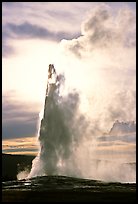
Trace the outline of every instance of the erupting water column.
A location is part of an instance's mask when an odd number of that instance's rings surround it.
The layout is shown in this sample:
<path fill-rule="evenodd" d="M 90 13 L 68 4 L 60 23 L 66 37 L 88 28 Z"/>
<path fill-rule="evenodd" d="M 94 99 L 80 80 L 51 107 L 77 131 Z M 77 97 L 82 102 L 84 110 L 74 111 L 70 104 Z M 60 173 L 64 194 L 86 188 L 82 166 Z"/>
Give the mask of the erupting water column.
<path fill-rule="evenodd" d="M 49 64 L 48 75 L 48 79 L 46 91 L 45 101 L 44 108 L 44 112 L 39 131 L 39 135 L 40 151 L 38 155 L 34 160 L 32 166 L 31 173 L 30 171 L 29 177 L 39 176 L 46 175 L 56 175 L 63 174 L 65 169 L 64 166 L 64 161 L 67 160 L 70 154 L 70 135 L 69 130 L 65 122 L 64 114 L 61 105 L 60 107 L 59 85 L 60 85 L 59 80 L 60 79 L 62 80 L 63 76 L 57 76 L 56 71 L 53 64 Z"/>
<path fill-rule="evenodd" d="M 67 97 L 60 96 L 59 91 L 60 93 L 60 88 L 65 79 L 63 74 L 57 75 L 53 64 L 50 64 L 48 71 L 48 78 L 46 92 L 43 117 L 40 124 L 38 140 L 40 144 L 40 150 L 36 158 L 33 160 L 31 172 L 29 173 L 28 178 L 38 176 L 51 175 L 55 175 L 78 176 L 78 169 L 76 166 L 75 157 L 74 159 L 73 152 L 74 147 L 77 137 L 75 141 L 72 133 L 72 129 L 69 123 L 74 121 L 74 116 L 79 99 L 77 94 L 75 92 L 67 94 Z"/>
<path fill-rule="evenodd" d="M 52 174 L 56 173 L 56 167 L 55 169 L 56 159 L 56 155 L 55 148 L 53 144 L 51 144 L 51 138 L 49 140 L 49 136 L 52 137 L 52 136 L 54 133 L 54 123 L 56 123 L 58 122 L 54 120 L 57 119 L 53 117 L 52 113 L 54 113 L 52 109 L 55 109 L 56 104 L 55 103 L 54 97 L 58 96 L 57 95 L 58 85 L 58 77 L 56 73 L 56 71 L 53 64 L 51 64 L 49 65 L 48 74 L 48 78 L 46 91 L 44 108 L 44 112 L 40 127 L 39 140 L 41 149 L 40 154 L 40 158 L 45 166 L 43 166 L 43 170 L 47 171 L 44 173 L 48 174 Z M 52 160 L 50 159 L 51 157 L 52 159 Z"/>

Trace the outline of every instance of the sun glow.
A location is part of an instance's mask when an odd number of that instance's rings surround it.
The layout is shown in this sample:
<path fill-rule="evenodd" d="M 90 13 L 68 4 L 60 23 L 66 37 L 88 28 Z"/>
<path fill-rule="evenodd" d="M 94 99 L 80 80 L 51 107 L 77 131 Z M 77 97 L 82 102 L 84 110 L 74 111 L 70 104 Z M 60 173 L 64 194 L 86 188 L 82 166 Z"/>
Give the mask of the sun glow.
<path fill-rule="evenodd" d="M 42 99 L 44 97 L 45 89 L 47 81 L 47 72 L 48 66 L 47 66 L 51 61 L 53 57 L 54 60 L 55 56 L 55 52 L 57 45 L 57 43 L 50 42 L 46 41 L 34 40 L 20 40 L 20 42 L 16 40 L 12 42 L 14 45 L 17 52 L 18 53 L 14 55 L 10 58 L 3 59 L 3 91 L 14 90 L 25 100 L 26 99 L 30 101 L 38 101 Z"/>
<path fill-rule="evenodd" d="M 101 80 L 96 72 L 92 72 L 91 65 L 90 67 L 90 78 L 93 74 L 93 79 L 90 86 L 85 87 L 86 82 L 85 75 L 88 76 L 88 73 L 85 73 L 85 68 L 85 63 L 67 55 L 61 48 L 60 44 L 55 42 L 38 40 L 23 40 L 21 41 L 15 40 L 10 43 L 14 44 L 16 54 L 9 58 L 3 58 L 3 87 L 3 91 L 15 90 L 18 94 L 23 100 L 32 101 L 42 101 L 44 100 L 46 84 L 47 84 L 47 72 L 49 63 L 55 64 L 56 69 L 58 73 L 64 71 L 66 75 L 65 77 L 68 81 L 69 87 L 76 87 L 81 90 L 82 87 L 87 90 L 88 88 L 92 89 L 92 84 L 95 89 L 99 87 L 97 84 Z M 97 66 L 96 62 L 92 65 Z M 71 68 L 74 67 L 74 69 Z M 73 72 L 70 71 L 73 70 Z M 88 62 L 87 65 L 88 67 Z"/>

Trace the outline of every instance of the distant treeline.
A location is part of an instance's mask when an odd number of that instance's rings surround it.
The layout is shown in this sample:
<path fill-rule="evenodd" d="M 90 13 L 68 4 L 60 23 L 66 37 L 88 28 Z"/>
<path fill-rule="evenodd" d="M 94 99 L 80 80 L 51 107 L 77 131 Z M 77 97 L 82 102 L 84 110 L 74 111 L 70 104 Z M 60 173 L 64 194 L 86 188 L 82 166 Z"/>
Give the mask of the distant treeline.
<path fill-rule="evenodd" d="M 17 174 L 21 171 L 25 170 L 26 168 L 30 170 L 31 169 L 32 161 L 35 157 L 36 156 L 24 155 L 14 155 L 6 154 L 2 154 L 2 181 L 16 180 L 17 178 Z"/>

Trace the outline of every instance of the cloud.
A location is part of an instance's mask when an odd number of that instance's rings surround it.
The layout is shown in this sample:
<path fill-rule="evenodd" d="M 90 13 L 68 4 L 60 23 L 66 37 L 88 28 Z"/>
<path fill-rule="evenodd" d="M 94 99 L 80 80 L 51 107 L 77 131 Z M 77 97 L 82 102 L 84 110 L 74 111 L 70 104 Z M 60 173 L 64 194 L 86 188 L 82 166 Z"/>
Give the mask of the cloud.
<path fill-rule="evenodd" d="M 9 40 L 11 37 L 11 35 L 7 32 L 4 31 L 4 29 L 2 29 L 2 53 L 3 57 L 7 57 L 13 54 L 15 54 L 15 51 L 13 47 L 9 44 Z"/>
<path fill-rule="evenodd" d="M 66 38 L 70 39 L 76 35 L 77 37 L 78 35 L 79 34 L 74 34 L 68 33 L 64 31 L 60 31 L 54 32 L 56 31 L 51 31 L 48 29 L 39 25 L 30 23 L 29 22 L 25 22 L 20 24 L 8 23 L 3 26 L 3 34 L 2 32 L 3 44 L 2 48 L 3 57 L 6 57 L 10 55 L 15 53 L 14 47 L 9 44 L 11 43 L 9 43 L 11 39 L 17 40 L 26 39 L 39 39 L 55 41 L 59 41 L 64 38 Z"/>
<path fill-rule="evenodd" d="M 109 43 L 112 42 L 111 39 L 117 38 L 120 36 L 115 32 L 115 25 L 112 26 L 112 31 L 109 32 L 110 26 L 106 28 L 103 24 L 106 20 L 104 15 L 107 15 L 107 19 L 108 17 L 110 12 L 102 11 L 98 13 L 99 18 L 92 17 L 84 23 L 84 26 L 82 26 L 82 36 L 85 31 L 88 33 L 92 27 L 94 32 L 88 40 L 88 37 L 86 41 L 80 43 L 81 39 L 77 37 L 80 35 L 80 28 L 79 26 L 82 20 L 89 8 L 93 7 L 96 5 L 102 5 L 102 3 L 92 2 L 66 2 L 63 7 L 62 1 L 57 4 L 54 2 L 37 2 L 34 4 L 31 2 L 3 2 L 2 6 L 3 12 L 2 11 L 3 20 L 2 18 L 3 29 L 4 35 L 10 34 L 10 38 L 7 38 L 8 42 L 3 41 L 3 57 L 7 57 L 11 54 L 14 54 L 15 50 L 13 50 L 13 46 L 10 46 L 9 42 L 12 38 L 17 39 L 28 38 L 26 39 L 35 38 L 45 39 L 57 41 L 64 39 L 68 39 L 77 38 L 74 42 L 74 46 L 70 46 L 70 49 L 76 53 L 79 57 L 81 56 L 80 52 L 83 50 L 87 43 L 96 41 L 100 40 L 101 37 L 106 40 L 108 37 Z M 133 8 L 134 11 L 135 4 L 126 3 L 112 2 L 113 11 L 116 6 L 121 7 L 125 4 Z M 128 12 L 121 15 L 130 16 Z M 122 23 L 122 31 L 127 28 L 123 28 Z M 8 48 L 11 50 L 8 52 Z M 130 44 L 135 43 L 134 41 Z M 107 2 L 107 4 L 112 5 Z M 128 45 L 129 41 L 127 40 Z"/>
<path fill-rule="evenodd" d="M 2 133 L 3 139 L 8 138 L 17 138 L 19 137 L 36 135 L 37 130 L 36 125 L 37 127 L 37 122 L 35 122 L 31 124 L 30 124 L 26 122 L 17 122 L 13 121 L 9 124 L 3 124 L 2 127 Z"/>
<path fill-rule="evenodd" d="M 30 2 L 3 2 L 2 7 L 2 17 L 3 15 L 2 24 L 2 31 L 3 29 L 2 38 L 2 53 L 3 57 L 8 57 L 16 54 L 16 51 L 14 47 L 14 42 L 11 42 L 11 40 L 32 39 L 39 39 L 55 41 L 59 42 L 62 38 L 71 39 L 79 35 L 79 30 L 74 27 L 75 32 L 71 29 L 72 27 L 72 23 L 78 20 L 74 14 L 74 10 L 68 8 L 73 7 L 69 4 L 67 4 L 63 7 L 62 2 L 57 5 L 54 3 L 44 2 L 37 2 L 34 4 Z"/>
<path fill-rule="evenodd" d="M 38 147 L 36 139 L 36 137 L 24 137 L 20 138 L 4 139 L 2 143 L 2 149 L 3 153 L 8 153 L 17 154 L 15 153 L 22 154 L 36 154 L 38 151 Z"/>
<path fill-rule="evenodd" d="M 27 21 L 32 24 L 35 24 L 41 27 L 45 27 L 53 31 L 53 32 L 58 31 L 62 31 L 75 33 L 79 31 L 79 26 L 78 22 L 81 22 L 81 18 L 82 12 L 85 13 L 91 4 L 87 3 L 87 4 L 83 3 L 82 5 L 81 1 L 79 4 L 74 2 L 74 3 L 67 2 L 64 6 L 62 2 L 58 2 L 58 4 L 54 2 L 36 2 L 35 4 L 31 2 L 5 2 L 2 4 L 3 14 L 3 24 L 10 23 L 8 22 L 13 23 L 22 24 L 22 23 Z M 73 22 L 75 25 L 73 29 L 72 30 L 72 26 Z"/>
<path fill-rule="evenodd" d="M 11 46 L 7 44 L 7 42 L 5 42 L 4 44 L 3 42 L 2 49 L 2 55 L 3 57 L 7 57 L 15 54 L 15 49 Z"/>
<path fill-rule="evenodd" d="M 13 98 L 9 95 L 8 97 L 5 93 L 5 95 L 3 95 L 2 106 L 2 135 L 3 139 L 12 138 L 18 138 L 28 136 L 36 135 L 37 133 L 38 116 L 39 112 L 37 110 L 35 111 L 32 110 L 32 104 L 29 105 L 25 104 L 22 103 L 12 99 Z M 38 106 L 36 103 L 35 105 L 33 104 L 36 108 L 36 110 Z"/>
<path fill-rule="evenodd" d="M 24 22 L 24 23 L 17 25 L 18 24 L 8 23 L 4 26 L 4 30 L 7 30 L 9 32 L 11 37 L 16 38 L 26 38 L 24 39 L 32 38 L 47 39 L 54 40 L 58 41 L 66 37 L 68 38 L 70 35 L 70 39 L 72 37 L 69 33 L 58 31 L 60 32 L 53 32 L 46 28 L 38 25 L 32 24 L 28 22 Z"/>

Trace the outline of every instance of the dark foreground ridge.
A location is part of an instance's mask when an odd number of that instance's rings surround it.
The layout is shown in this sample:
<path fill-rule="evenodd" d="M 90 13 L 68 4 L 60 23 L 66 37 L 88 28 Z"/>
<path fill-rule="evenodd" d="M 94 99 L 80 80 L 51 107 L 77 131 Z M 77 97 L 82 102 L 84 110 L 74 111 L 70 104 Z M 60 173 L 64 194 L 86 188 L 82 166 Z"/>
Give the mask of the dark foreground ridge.
<path fill-rule="evenodd" d="M 132 184 L 113 183 L 113 182 L 109 183 L 100 181 L 85 179 L 75 178 L 63 176 L 44 176 L 42 177 L 38 177 L 26 180 L 17 181 L 13 181 L 3 182 L 2 198 L 2 202 L 40 202 L 48 202 L 46 201 L 53 202 L 94 202 L 92 201 L 99 202 L 132 202 L 136 201 L 136 184 L 132 183 Z"/>

